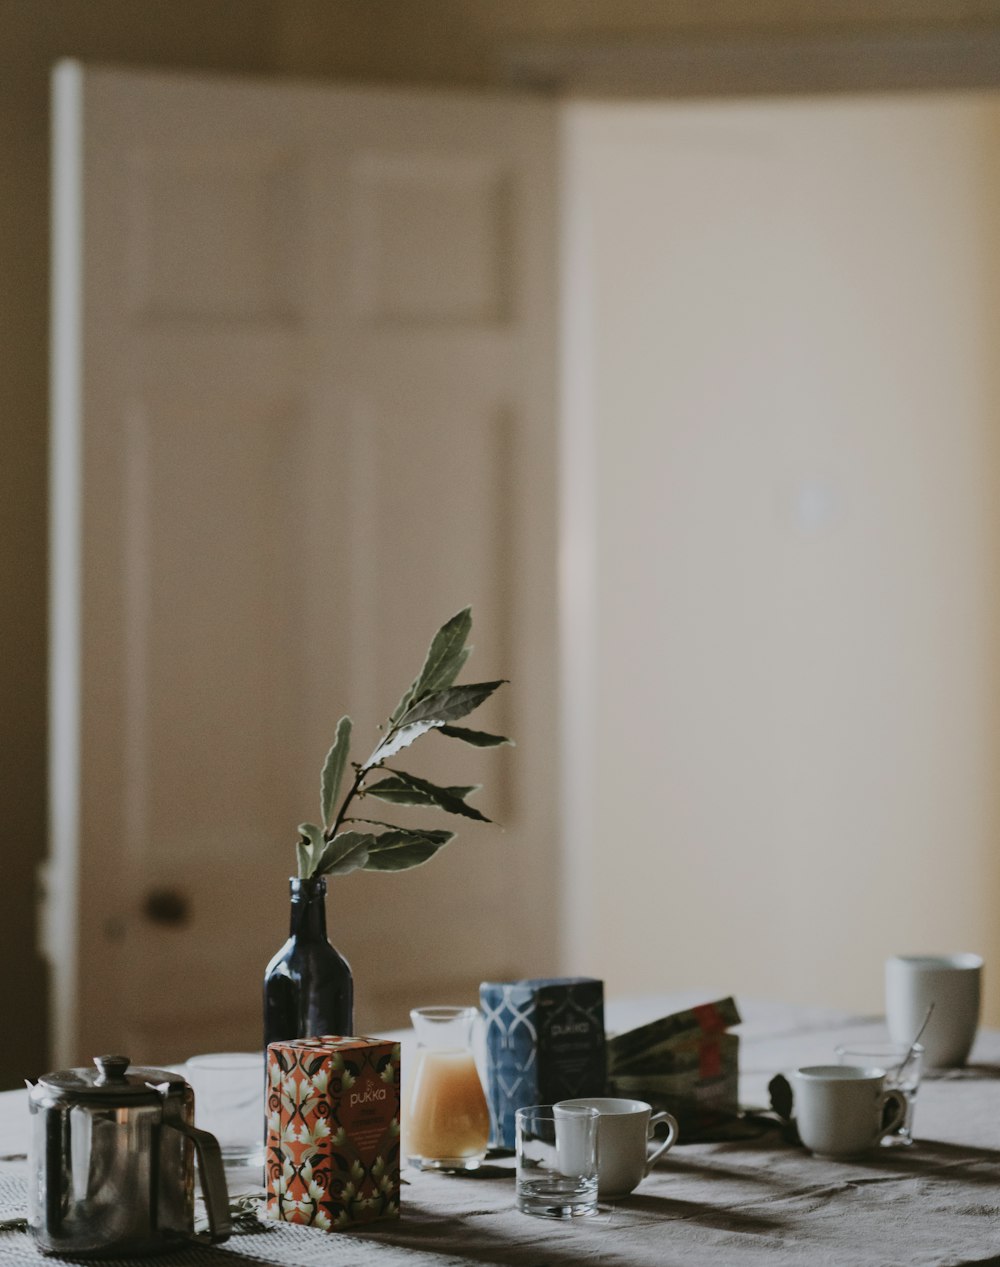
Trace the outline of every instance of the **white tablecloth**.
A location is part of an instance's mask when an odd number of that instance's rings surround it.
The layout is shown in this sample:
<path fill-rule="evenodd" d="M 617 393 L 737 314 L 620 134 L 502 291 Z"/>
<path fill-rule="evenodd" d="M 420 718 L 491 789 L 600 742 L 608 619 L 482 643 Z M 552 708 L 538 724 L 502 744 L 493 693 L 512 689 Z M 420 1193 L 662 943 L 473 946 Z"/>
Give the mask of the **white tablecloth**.
<path fill-rule="evenodd" d="M 1000 1032 L 982 1032 L 967 1069 L 924 1080 L 915 1113 L 916 1144 L 910 1149 L 882 1149 L 862 1161 L 839 1163 L 820 1160 L 785 1142 L 778 1130 L 738 1142 L 678 1145 L 630 1198 L 605 1206 L 594 1217 L 561 1224 L 528 1217 L 514 1209 L 513 1177 L 461 1178 L 404 1171 L 403 1218 L 364 1230 L 333 1234 L 281 1225 L 277 1230 L 237 1236 L 213 1250 L 199 1247 L 158 1257 L 158 1263 L 218 1267 L 265 1262 L 296 1267 L 460 1267 L 464 1264 L 511 1264 L 523 1267 L 561 1267 L 592 1262 L 613 1267 L 696 1267 L 700 1264 L 793 1264 L 810 1267 L 956 1267 L 960 1264 L 1000 1264 Z M 881 1023 L 814 1010 L 746 1005 L 741 1033 L 741 1096 L 745 1104 L 766 1106 L 768 1079 L 800 1064 L 830 1062 L 837 1042 L 885 1037 Z M 27 1124 L 24 1092 L 0 1094 L 0 1155 L 23 1152 Z M 661 1014 L 685 1000 L 674 997 L 609 1007 L 609 1026 L 621 1029 Z M 0 1232 L 0 1267 L 37 1267 L 43 1261 L 25 1232 Z M 23 1199 L 23 1161 L 0 1161 L 0 1219 L 16 1214 Z"/>

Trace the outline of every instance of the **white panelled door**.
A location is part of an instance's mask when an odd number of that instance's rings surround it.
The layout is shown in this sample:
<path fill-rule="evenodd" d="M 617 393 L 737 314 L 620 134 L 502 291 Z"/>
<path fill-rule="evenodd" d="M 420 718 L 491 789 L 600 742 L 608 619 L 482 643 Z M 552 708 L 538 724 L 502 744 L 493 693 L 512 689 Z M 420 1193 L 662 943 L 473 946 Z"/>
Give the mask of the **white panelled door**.
<path fill-rule="evenodd" d="M 353 715 L 359 748 L 371 745 L 439 625 L 465 603 L 473 604 L 475 653 L 461 680 L 512 679 L 474 724 L 512 734 L 519 746 L 485 753 L 432 734 L 419 742 L 403 767 L 457 783 L 483 783 L 477 804 L 503 827 L 460 822 L 458 839 L 426 868 L 396 876 L 361 875 L 330 882 L 330 936 L 354 966 L 359 1029 L 402 1023 L 408 1005 L 473 1000 L 478 979 L 554 968 L 555 600 L 555 117 L 552 105 L 518 98 L 332 88 L 92 70 L 65 63 L 56 72 L 53 508 L 53 797 L 45 943 L 53 964 L 55 1059 L 63 1065 L 115 1048 L 146 1062 L 259 1043 L 262 968 L 287 933 L 287 877 L 294 869 L 295 824 L 317 817 L 320 767 L 340 713 Z"/>

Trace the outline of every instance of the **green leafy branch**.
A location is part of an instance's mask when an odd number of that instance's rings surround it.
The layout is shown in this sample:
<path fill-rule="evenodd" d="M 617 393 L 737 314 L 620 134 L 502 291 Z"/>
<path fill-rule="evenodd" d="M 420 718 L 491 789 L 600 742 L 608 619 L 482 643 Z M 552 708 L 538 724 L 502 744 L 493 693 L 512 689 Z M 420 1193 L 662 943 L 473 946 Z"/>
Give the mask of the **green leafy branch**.
<path fill-rule="evenodd" d="M 485 822 L 491 821 L 467 801 L 478 786 L 440 786 L 385 763 L 431 730 L 475 747 L 492 747 L 512 742 L 505 737 L 452 724 L 468 716 L 503 684 L 503 680 L 455 686 L 455 680 L 472 652 L 466 645 L 472 624 L 471 608 L 466 607 L 442 626 L 432 640 L 422 668 L 393 711 L 371 755 L 363 762 L 349 761 L 353 724 L 350 716 L 341 717 L 321 773 L 321 824 L 303 823 L 298 827 L 297 859 L 300 878 L 346 874 L 355 870 L 400 871 L 425 863 L 456 834 L 445 830 L 414 829 L 347 814 L 355 801 L 368 796 L 392 805 L 433 807 L 454 815 Z M 335 811 L 348 768 L 354 777 Z M 370 781 L 378 773 L 378 782 Z"/>

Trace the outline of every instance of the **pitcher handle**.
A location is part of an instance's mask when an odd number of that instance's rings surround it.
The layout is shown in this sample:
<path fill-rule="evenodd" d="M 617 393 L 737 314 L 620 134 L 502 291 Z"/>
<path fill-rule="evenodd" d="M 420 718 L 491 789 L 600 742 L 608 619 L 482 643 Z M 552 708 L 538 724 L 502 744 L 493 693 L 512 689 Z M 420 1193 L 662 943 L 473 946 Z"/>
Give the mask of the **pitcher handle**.
<path fill-rule="evenodd" d="M 647 1137 L 652 1141 L 654 1128 L 661 1123 L 666 1123 L 669 1130 L 665 1139 L 647 1158 L 644 1174 L 648 1175 L 653 1166 L 672 1146 L 676 1142 L 679 1132 L 678 1122 L 674 1116 L 668 1112 L 662 1111 L 650 1115 Z"/>
<path fill-rule="evenodd" d="M 197 1153 L 201 1186 L 205 1202 L 209 1225 L 208 1241 L 213 1244 L 227 1240 L 232 1232 L 228 1190 L 220 1147 L 216 1138 L 210 1133 L 195 1127 L 181 1117 L 164 1118 L 164 1125 L 178 1130 L 192 1141 Z"/>

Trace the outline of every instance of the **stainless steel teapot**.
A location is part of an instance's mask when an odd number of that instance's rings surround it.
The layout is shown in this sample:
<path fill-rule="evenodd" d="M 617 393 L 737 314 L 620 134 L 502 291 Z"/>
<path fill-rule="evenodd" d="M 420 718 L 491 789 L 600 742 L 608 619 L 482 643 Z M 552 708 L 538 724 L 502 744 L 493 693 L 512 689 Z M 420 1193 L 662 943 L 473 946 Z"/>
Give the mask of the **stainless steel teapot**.
<path fill-rule="evenodd" d="M 194 1092 L 179 1075 L 151 1068 L 130 1068 L 127 1056 L 95 1057 L 95 1069 L 77 1068 L 44 1075 L 29 1091 L 31 1122 L 29 1165 L 29 1228 L 42 1252 L 94 1257 L 134 1256 L 167 1250 L 188 1239 L 226 1240 L 230 1233 L 228 1190 L 219 1146 L 214 1136 L 194 1127 Z M 194 1236 L 194 1154 L 196 1150 L 209 1223 L 208 1237 Z"/>

